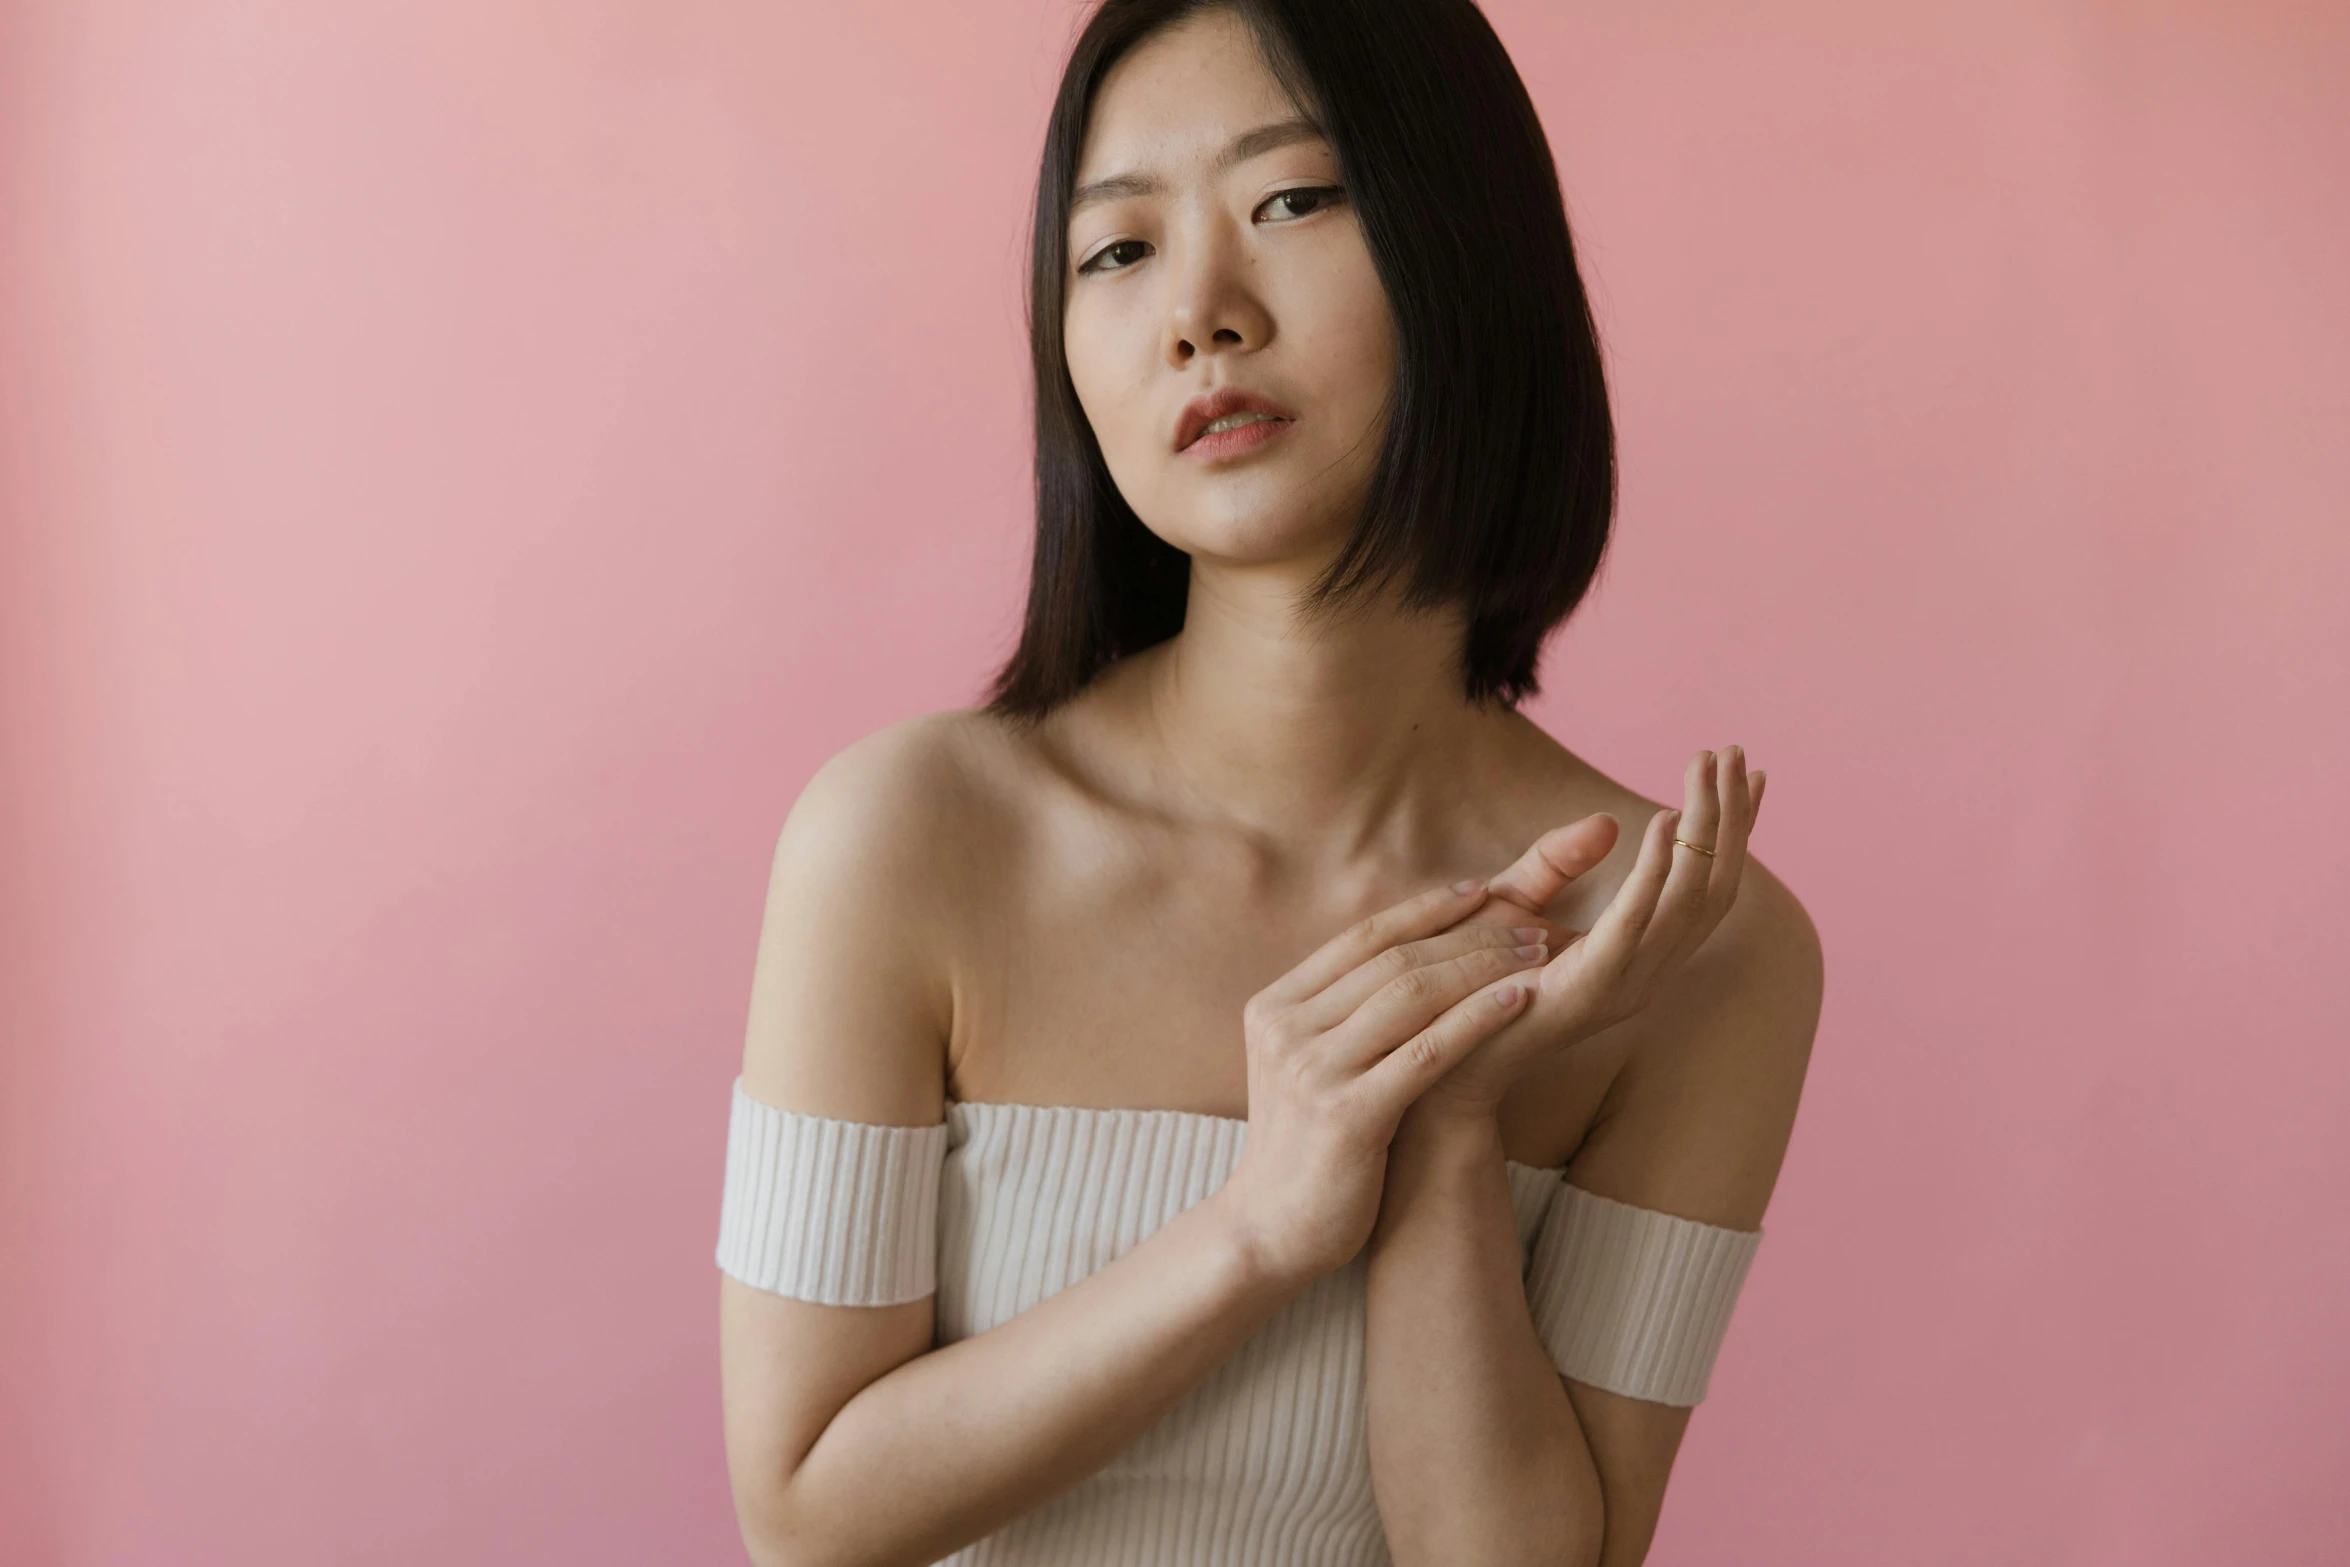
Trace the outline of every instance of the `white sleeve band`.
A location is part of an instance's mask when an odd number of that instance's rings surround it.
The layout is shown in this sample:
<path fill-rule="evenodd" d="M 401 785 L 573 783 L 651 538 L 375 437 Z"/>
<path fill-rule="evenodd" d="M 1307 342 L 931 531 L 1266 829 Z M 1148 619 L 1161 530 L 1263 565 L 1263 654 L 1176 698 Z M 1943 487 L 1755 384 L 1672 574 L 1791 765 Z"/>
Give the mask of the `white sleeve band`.
<path fill-rule="evenodd" d="M 716 1261 L 724 1273 L 765 1291 L 823 1304 L 883 1305 L 918 1299 L 936 1290 L 936 1215 L 949 1124 L 898 1127 L 793 1113 L 749 1097 L 738 1075 L 733 1088 Z"/>
<path fill-rule="evenodd" d="M 1526 1273 L 1534 1328 L 1557 1368 L 1569 1378 L 1630 1397 L 1679 1406 L 1699 1404 L 1762 1232 L 1733 1230 L 1615 1201 L 1564 1182 L 1542 1224 Z"/>

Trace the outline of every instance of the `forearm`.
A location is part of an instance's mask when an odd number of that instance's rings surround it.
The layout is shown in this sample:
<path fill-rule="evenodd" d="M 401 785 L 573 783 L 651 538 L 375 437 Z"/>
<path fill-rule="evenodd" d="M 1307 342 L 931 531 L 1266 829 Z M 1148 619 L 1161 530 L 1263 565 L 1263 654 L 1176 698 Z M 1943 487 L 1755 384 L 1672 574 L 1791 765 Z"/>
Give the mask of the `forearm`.
<path fill-rule="evenodd" d="M 1407 1117 L 1390 1149 L 1386 1189 L 1368 1253 L 1366 1396 L 1374 1487 L 1392 1555 L 1400 1567 L 1424 1564 L 1586 1564 L 1596 1560 L 1602 1535 L 1601 1493 L 1592 1455 L 1560 1377 L 1532 1328 L 1498 1128 L 1490 1118 L 1432 1120 Z"/>
<path fill-rule="evenodd" d="M 1002 1527 L 1098 1470 L 1202 1382 L 1309 1281 L 1278 1278 L 1256 1264 L 1226 1206 L 1213 1195 L 1180 1214 L 1118 1260 L 986 1332 L 920 1355 L 866 1386 L 835 1414 L 767 1512 L 772 1537 L 751 1544 L 760 1560 L 799 1567 L 930 1563 Z"/>

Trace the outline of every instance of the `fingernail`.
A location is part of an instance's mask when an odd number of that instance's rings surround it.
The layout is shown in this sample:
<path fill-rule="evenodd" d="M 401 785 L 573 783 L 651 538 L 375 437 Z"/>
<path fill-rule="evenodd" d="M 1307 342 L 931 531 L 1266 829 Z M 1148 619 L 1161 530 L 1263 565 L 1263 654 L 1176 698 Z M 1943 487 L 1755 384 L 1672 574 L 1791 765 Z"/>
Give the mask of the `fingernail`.
<path fill-rule="evenodd" d="M 1520 987 L 1515 985 L 1505 985 L 1497 990 L 1493 995 L 1498 1008 L 1507 1009 L 1516 1005 L 1520 994 Z"/>
<path fill-rule="evenodd" d="M 1546 956 L 1546 944 L 1534 943 L 1519 946 L 1513 949 L 1519 958 L 1531 961 Z"/>
<path fill-rule="evenodd" d="M 1472 878 L 1462 880 L 1453 884 L 1451 890 L 1459 895 L 1467 895 L 1483 889 L 1485 882 L 1481 879 Z"/>
<path fill-rule="evenodd" d="M 1532 942 L 1546 937 L 1547 933 L 1542 927 L 1513 927 L 1510 932 L 1521 942 Z"/>

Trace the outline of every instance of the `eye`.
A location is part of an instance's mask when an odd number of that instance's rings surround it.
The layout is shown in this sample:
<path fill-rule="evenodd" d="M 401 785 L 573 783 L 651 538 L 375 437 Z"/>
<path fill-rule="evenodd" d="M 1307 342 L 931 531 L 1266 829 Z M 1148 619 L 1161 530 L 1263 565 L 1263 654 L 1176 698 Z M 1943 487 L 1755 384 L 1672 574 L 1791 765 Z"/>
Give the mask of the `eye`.
<path fill-rule="evenodd" d="M 1108 266 L 1103 263 L 1115 253 L 1126 250 L 1130 247 L 1147 247 L 1143 241 L 1129 239 L 1115 242 L 1101 249 L 1075 269 L 1081 274 L 1110 270 L 1122 270 L 1132 264 L 1132 260 Z M 1138 255 L 1133 260 L 1141 259 Z"/>
<path fill-rule="evenodd" d="M 1331 185 L 1315 187 L 1298 187 L 1277 192 L 1259 207 L 1260 213 L 1279 203 L 1289 203 L 1289 216 L 1293 219 L 1309 215 L 1326 207 L 1336 205 L 1344 200 L 1343 187 Z"/>

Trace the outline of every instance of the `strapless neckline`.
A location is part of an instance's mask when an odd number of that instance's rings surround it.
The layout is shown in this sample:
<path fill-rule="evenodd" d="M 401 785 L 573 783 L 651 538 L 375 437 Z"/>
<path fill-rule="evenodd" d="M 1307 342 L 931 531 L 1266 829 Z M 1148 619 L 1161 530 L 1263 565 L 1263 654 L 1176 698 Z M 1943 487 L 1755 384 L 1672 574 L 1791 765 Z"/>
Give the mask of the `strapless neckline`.
<path fill-rule="evenodd" d="M 1007 1101 L 976 1101 L 951 1098 L 945 1101 L 947 1119 L 953 1123 L 960 1113 L 1001 1113 L 1018 1120 L 1042 1117 L 1099 1118 L 1113 1119 L 1126 1117 L 1194 1124 L 1235 1139 L 1244 1137 L 1248 1119 L 1196 1111 L 1153 1107 L 1052 1105 Z M 1544 1175 L 1564 1176 L 1566 1165 L 1537 1166 L 1504 1157 L 1506 1166 Z"/>

